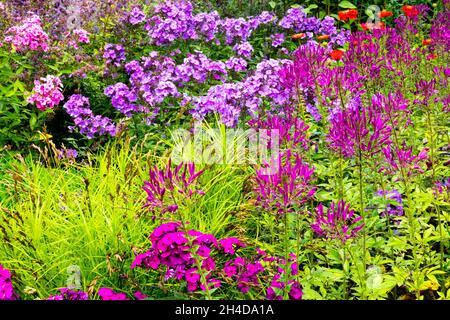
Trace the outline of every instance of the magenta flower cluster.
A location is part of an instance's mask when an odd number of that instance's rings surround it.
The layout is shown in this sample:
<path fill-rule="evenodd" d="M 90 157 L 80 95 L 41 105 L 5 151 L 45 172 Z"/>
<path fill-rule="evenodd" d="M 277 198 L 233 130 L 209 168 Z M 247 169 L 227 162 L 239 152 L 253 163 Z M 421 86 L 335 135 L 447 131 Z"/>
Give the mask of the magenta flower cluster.
<path fill-rule="evenodd" d="M 27 103 L 34 103 L 38 109 L 44 111 L 53 108 L 59 104 L 64 98 L 62 91 L 63 86 L 61 81 L 57 76 L 48 75 L 44 78 L 41 78 L 41 80 L 35 80 L 32 94 L 27 98 Z"/>
<path fill-rule="evenodd" d="M 59 288 L 60 294 L 54 296 L 50 296 L 47 300 L 89 300 L 88 294 L 86 292 L 74 290 L 69 288 Z"/>
<path fill-rule="evenodd" d="M 149 237 L 152 245 L 150 250 L 142 254 L 138 254 L 132 264 L 131 268 L 139 267 L 157 269 L 161 266 L 166 267 L 165 280 L 173 279 L 186 281 L 188 291 L 194 291 L 200 288 L 204 290 L 214 287 L 221 286 L 218 280 L 211 277 L 212 273 L 216 266 L 214 259 L 211 256 L 212 251 L 219 249 L 219 244 L 214 236 L 193 230 L 183 230 L 181 223 L 175 222 L 169 222 L 161 225 L 155 229 Z M 204 278 L 202 281 L 202 273 Z"/>
<path fill-rule="evenodd" d="M 11 273 L 0 264 L 0 300 L 15 300 L 17 299 L 11 280 Z"/>
<path fill-rule="evenodd" d="M 40 17 L 33 14 L 23 20 L 20 25 L 9 28 L 6 32 L 7 36 L 3 39 L 7 43 L 11 43 L 15 47 L 17 51 L 24 52 L 29 50 L 36 51 L 40 51 L 47 52 L 49 49 L 49 40 L 48 36 L 42 28 L 42 23 Z"/>

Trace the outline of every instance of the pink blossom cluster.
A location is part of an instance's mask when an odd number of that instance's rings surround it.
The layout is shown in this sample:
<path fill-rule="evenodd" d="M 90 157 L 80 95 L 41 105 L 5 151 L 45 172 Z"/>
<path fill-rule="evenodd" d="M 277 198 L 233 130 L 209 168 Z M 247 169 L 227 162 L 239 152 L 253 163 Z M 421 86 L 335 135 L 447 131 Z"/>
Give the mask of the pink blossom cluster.
<path fill-rule="evenodd" d="M 28 18 L 24 19 L 20 25 L 9 28 L 6 32 L 7 35 L 4 40 L 5 42 L 10 43 L 19 51 L 23 52 L 28 50 L 37 51 L 42 51 L 47 52 L 49 49 L 48 39 L 49 40 L 48 36 L 42 28 L 42 24 L 39 16 L 32 14 Z"/>
<path fill-rule="evenodd" d="M 43 111 L 47 109 L 52 108 L 58 105 L 64 98 L 62 92 L 63 85 L 61 81 L 57 76 L 47 75 L 47 77 L 43 78 L 39 81 L 37 80 L 34 82 L 35 86 L 33 90 L 32 95 L 28 97 L 27 102 L 36 104 L 37 108 Z"/>

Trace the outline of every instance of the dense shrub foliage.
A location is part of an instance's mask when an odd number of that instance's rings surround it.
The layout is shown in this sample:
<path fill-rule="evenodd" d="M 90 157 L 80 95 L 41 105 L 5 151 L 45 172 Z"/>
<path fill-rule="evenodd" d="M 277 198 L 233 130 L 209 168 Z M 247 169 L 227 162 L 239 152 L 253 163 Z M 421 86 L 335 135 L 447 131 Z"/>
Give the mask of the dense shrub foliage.
<path fill-rule="evenodd" d="M 197 3 L 185 0 L 141 1 L 0 1 L 3 16 L 0 21 L 0 183 L 0 300 L 33 299 L 63 300 L 194 299 L 450 299 L 450 117 L 450 1 L 416 3 L 349 1 L 316 3 L 308 0 L 302 6 L 283 1 L 222 1 Z M 176 156 L 181 146 L 196 156 Z M 252 155 L 254 141 L 263 149 Z M 200 136 L 200 145 L 185 139 Z"/>

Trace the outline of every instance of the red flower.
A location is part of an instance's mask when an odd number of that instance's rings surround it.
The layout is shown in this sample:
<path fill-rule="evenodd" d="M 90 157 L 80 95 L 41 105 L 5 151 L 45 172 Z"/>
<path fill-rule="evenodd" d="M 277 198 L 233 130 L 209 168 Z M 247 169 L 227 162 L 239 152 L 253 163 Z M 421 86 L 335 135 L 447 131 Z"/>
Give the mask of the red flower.
<path fill-rule="evenodd" d="M 382 18 L 389 17 L 393 15 L 393 12 L 385 10 L 384 8 L 379 14 L 379 17 Z"/>
<path fill-rule="evenodd" d="M 338 14 L 338 19 L 342 21 L 354 20 L 357 19 L 358 14 L 358 10 L 354 9 L 349 9 L 351 10 L 339 11 Z"/>
<path fill-rule="evenodd" d="M 328 35 L 320 35 L 322 36 L 318 36 L 318 40 L 320 41 L 329 39 L 331 37 Z"/>
<path fill-rule="evenodd" d="M 329 53 L 329 54 L 332 59 L 337 61 L 342 59 L 343 55 L 344 55 L 344 51 L 340 50 L 334 50 Z"/>
<path fill-rule="evenodd" d="M 367 31 L 372 29 L 372 24 L 368 23 L 361 23 L 361 26 L 364 31 Z"/>
<path fill-rule="evenodd" d="M 403 12 L 404 12 L 407 17 L 413 17 L 418 15 L 419 13 L 418 9 L 414 6 L 408 5 L 406 5 L 402 7 Z"/>
<path fill-rule="evenodd" d="M 437 55 L 433 53 L 431 55 L 430 53 L 427 57 L 427 60 L 433 60 L 438 58 L 438 55 Z"/>
<path fill-rule="evenodd" d="M 296 34 L 292 35 L 292 36 L 291 38 L 295 40 L 298 39 L 304 38 L 306 36 L 305 33 L 300 33 Z"/>
<path fill-rule="evenodd" d="M 422 41 L 422 43 L 424 46 L 428 46 L 428 45 L 432 44 L 433 40 L 431 39 L 426 39 Z"/>
<path fill-rule="evenodd" d="M 346 10 L 348 11 L 347 16 L 350 20 L 354 20 L 357 19 L 358 15 L 358 10 L 354 9 L 350 9 L 352 10 Z"/>

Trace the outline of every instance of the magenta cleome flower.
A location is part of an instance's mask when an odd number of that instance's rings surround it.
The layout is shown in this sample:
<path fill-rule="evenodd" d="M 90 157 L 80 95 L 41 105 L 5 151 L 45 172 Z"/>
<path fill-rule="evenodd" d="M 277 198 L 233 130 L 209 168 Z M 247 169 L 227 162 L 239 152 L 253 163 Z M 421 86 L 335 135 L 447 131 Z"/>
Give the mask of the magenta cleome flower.
<path fill-rule="evenodd" d="M 363 224 L 359 223 L 362 218 L 360 216 L 356 216 L 354 211 L 350 209 L 350 205 L 340 199 L 337 204 L 331 203 L 330 207 L 325 214 L 323 205 L 320 203 L 316 210 L 315 220 L 311 227 L 316 234 L 320 236 L 324 236 L 327 238 L 337 239 L 344 243 L 350 238 L 354 238 L 363 227 Z"/>
<path fill-rule="evenodd" d="M 190 198 L 195 194 L 205 195 L 203 191 L 195 189 L 195 181 L 202 175 L 204 171 L 195 171 L 195 163 L 185 164 L 181 163 L 177 167 L 172 168 L 170 159 L 165 169 L 160 170 L 155 166 L 150 169 L 149 173 L 150 179 L 144 182 L 144 186 L 143 188 L 147 194 L 147 202 L 144 207 L 148 207 L 153 213 L 157 208 L 163 214 L 167 212 L 174 212 L 178 210 L 178 206 L 174 201 L 176 197 L 182 196 L 186 198 Z"/>
<path fill-rule="evenodd" d="M 293 205 L 302 205 L 312 198 L 316 190 L 310 183 L 312 182 L 314 169 L 303 162 L 300 156 L 291 152 L 291 150 L 287 150 L 285 153 L 281 153 L 275 161 L 275 167 L 268 171 L 268 168 L 262 168 L 257 171 L 256 180 L 258 185 L 255 189 L 257 195 L 257 203 L 264 208 L 275 208 L 280 213 L 284 213 L 290 210 Z"/>

